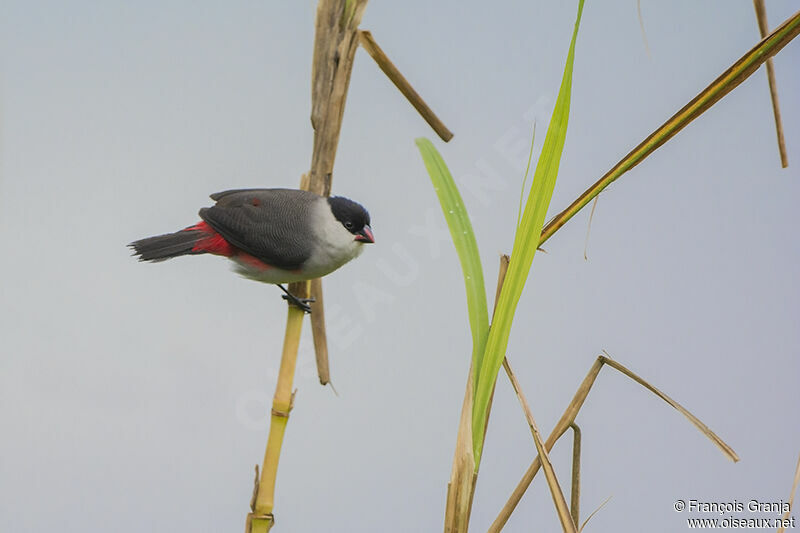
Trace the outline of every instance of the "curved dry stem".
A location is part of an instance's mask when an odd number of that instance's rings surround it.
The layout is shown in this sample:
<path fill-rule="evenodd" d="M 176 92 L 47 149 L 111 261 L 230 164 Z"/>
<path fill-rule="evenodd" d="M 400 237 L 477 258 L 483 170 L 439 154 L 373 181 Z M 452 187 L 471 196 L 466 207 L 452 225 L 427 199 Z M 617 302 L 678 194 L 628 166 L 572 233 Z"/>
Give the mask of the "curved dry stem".
<path fill-rule="evenodd" d="M 607 354 L 598 356 L 572 400 L 545 443 L 546 450 L 550 451 L 556 442 L 567 430 L 574 421 L 598 375 L 603 365 L 607 364 L 652 392 L 682 414 L 708 437 L 713 443 L 719 447 L 728 458 L 735 462 L 739 459 L 737 453 L 696 417 L 678 403 L 624 366 L 612 359 Z M 542 465 L 539 455 L 533 461 L 514 490 L 488 531 L 494 533 L 500 532 Z"/>

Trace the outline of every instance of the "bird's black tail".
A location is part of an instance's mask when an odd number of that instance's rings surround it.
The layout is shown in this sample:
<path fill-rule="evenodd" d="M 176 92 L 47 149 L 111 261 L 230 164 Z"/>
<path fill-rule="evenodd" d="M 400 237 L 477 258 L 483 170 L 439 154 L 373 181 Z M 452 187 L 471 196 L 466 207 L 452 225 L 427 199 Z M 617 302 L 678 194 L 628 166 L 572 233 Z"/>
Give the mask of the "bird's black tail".
<path fill-rule="evenodd" d="M 134 250 L 134 255 L 138 255 L 140 261 L 145 261 L 158 262 L 183 255 L 192 254 L 205 253 L 205 250 L 195 250 L 197 243 L 209 234 L 203 231 L 188 228 L 179 232 L 156 236 L 143 239 L 132 242 L 128 246 Z"/>

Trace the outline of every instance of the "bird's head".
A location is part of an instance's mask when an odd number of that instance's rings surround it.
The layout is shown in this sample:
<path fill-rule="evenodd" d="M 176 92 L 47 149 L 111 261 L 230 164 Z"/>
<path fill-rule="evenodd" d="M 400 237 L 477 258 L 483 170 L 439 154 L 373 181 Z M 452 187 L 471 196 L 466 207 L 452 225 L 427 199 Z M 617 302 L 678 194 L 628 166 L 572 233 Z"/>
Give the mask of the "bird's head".
<path fill-rule="evenodd" d="M 370 215 L 364 207 L 356 202 L 343 197 L 332 197 L 328 199 L 331 210 L 334 216 L 350 233 L 354 235 L 354 240 L 366 244 L 375 242 L 374 238 L 370 225 Z"/>

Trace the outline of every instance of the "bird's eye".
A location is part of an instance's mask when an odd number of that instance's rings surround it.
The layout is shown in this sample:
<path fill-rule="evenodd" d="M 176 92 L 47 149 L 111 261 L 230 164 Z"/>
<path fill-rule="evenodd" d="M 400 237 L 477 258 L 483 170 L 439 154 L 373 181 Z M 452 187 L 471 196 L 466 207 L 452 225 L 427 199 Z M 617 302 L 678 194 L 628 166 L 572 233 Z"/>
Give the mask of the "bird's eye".
<path fill-rule="evenodd" d="M 348 221 L 344 223 L 344 226 L 348 229 L 352 229 L 353 227 L 353 223 L 350 221 Z"/>

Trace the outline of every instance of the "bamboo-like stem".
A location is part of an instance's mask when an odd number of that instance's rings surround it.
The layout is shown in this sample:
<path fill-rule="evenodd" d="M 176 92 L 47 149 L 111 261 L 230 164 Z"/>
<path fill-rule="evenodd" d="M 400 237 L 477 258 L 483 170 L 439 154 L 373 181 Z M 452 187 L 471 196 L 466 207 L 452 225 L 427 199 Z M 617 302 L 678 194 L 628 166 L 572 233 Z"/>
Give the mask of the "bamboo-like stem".
<path fill-rule="evenodd" d="M 274 522 L 273 511 L 277 469 L 285 430 L 293 403 L 294 396 L 292 389 L 304 312 L 295 306 L 289 304 L 283 350 L 281 358 L 278 380 L 272 406 L 269 435 L 253 511 L 248 517 L 248 533 L 264 533 L 270 530 Z M 308 293 L 308 282 L 292 283 L 289 290 L 298 297 L 306 297 Z"/>
<path fill-rule="evenodd" d="M 272 404 L 271 420 L 268 444 L 264 459 L 264 469 L 262 474 L 255 506 L 255 512 L 259 514 L 270 514 L 274 506 L 274 493 L 278 462 L 284 433 L 292 406 L 292 389 L 299 338 L 303 320 L 303 311 L 293 306 L 288 309 L 288 314 L 284 350 L 281 361 L 278 384 Z"/>
<path fill-rule="evenodd" d="M 595 361 L 570 403 L 548 438 L 544 446 L 546 450 L 550 451 L 559 438 L 567 431 L 579 412 L 604 364 L 608 365 L 645 387 L 678 411 L 688 419 L 722 450 L 725 455 L 734 462 L 738 461 L 738 455 L 712 431 L 678 403 L 637 375 L 619 363 L 604 355 L 600 355 Z M 536 456 L 493 523 L 487 533 L 498 533 L 506 523 L 541 466 L 540 456 Z"/>
<path fill-rule="evenodd" d="M 370 32 L 365 30 L 359 30 L 360 43 L 381 69 L 406 98 L 443 141 L 447 142 L 452 139 L 453 134 L 426 103 L 409 82 L 378 45 Z"/>
<path fill-rule="evenodd" d="M 766 69 L 775 123 L 779 152 L 781 160 L 781 164 L 783 168 L 788 167 L 788 159 L 778 98 L 777 87 L 775 77 L 773 60 L 771 58 L 766 61 Z M 769 33 L 768 24 L 766 12 L 766 8 L 764 0 L 753 0 L 755 11 L 760 33 L 762 39 Z"/>
<path fill-rule="evenodd" d="M 301 179 L 301 187 L 325 196 L 330 194 L 333 168 L 354 56 L 358 45 L 357 28 L 368 0 L 320 0 L 317 9 L 314 50 L 312 66 L 312 105 L 311 120 L 314 131 L 314 141 L 310 173 Z M 287 324 L 278 382 L 273 405 L 269 436 L 254 509 L 247 517 L 246 532 L 251 533 L 266 533 L 274 522 L 273 513 L 275 484 L 280 451 L 292 401 L 291 391 L 304 312 L 290 305 L 287 318 Z M 327 346 L 324 331 L 324 317 L 321 281 L 315 281 L 315 313 L 319 315 L 312 324 L 315 335 L 315 346 L 318 362 L 322 359 L 327 373 Z M 310 282 L 292 283 L 289 290 L 297 296 L 308 297 Z M 321 381 L 324 371 L 318 366 Z"/>
<path fill-rule="evenodd" d="M 542 464 L 555 507 L 565 533 L 577 533 L 576 521 L 571 515 L 551 462 L 528 403 L 506 356 L 503 361 L 503 365 L 509 378 L 523 410 L 530 428 L 537 451 L 540 464 Z"/>
<path fill-rule="evenodd" d="M 623 174 L 637 165 L 696 118 L 740 84 L 761 66 L 763 62 L 777 53 L 800 33 L 800 10 L 772 32 L 742 57 L 685 106 L 643 141 L 564 210 L 551 219 L 544 228 L 540 237 L 539 246 L 543 245 L 559 229 L 578 212 L 609 185 Z"/>
<path fill-rule="evenodd" d="M 572 467 L 571 501 L 570 510 L 574 524 L 580 524 L 580 465 L 582 438 L 581 431 L 578 425 L 574 422 L 569 426 L 573 431 L 573 444 Z"/>

